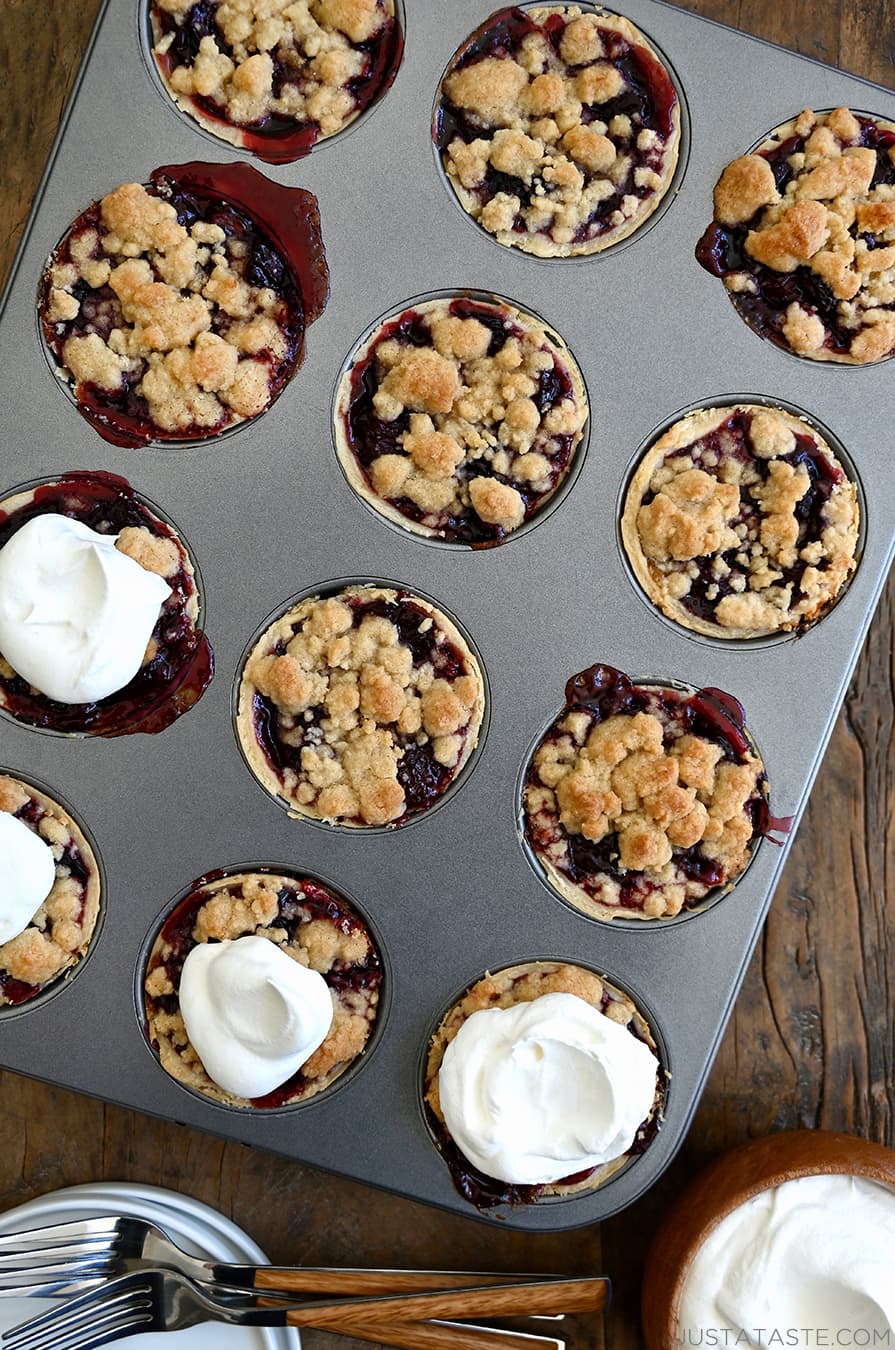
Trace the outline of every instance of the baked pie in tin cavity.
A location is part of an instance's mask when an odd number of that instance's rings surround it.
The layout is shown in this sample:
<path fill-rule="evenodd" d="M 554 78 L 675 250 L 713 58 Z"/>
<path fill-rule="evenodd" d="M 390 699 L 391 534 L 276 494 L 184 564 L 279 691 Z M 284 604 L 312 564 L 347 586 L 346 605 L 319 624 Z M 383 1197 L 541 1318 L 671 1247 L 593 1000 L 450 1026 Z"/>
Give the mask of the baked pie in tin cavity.
<path fill-rule="evenodd" d="M 789 352 L 807 359 L 856 365 L 880 361 L 895 353 L 895 123 L 840 107 L 828 112 L 805 111 L 776 129 L 754 150 L 726 166 L 714 190 L 714 219 L 699 242 L 695 255 L 703 267 L 723 280 L 735 308 L 754 331 Z"/>
<path fill-rule="evenodd" d="M 178 107 L 205 130 L 272 163 L 287 163 L 308 153 L 318 141 L 337 135 L 377 101 L 393 82 L 403 54 L 403 36 L 393 0 L 303 0 L 291 4 L 266 0 L 149 0 L 154 60 L 163 83 Z"/>
<path fill-rule="evenodd" d="M 48 262 L 39 291 L 39 316 L 46 347 L 57 375 L 70 386 L 77 408 L 104 439 L 129 448 L 153 443 L 201 441 L 258 416 L 274 402 L 302 362 L 306 327 L 324 310 L 329 288 L 316 199 L 310 192 L 273 183 L 246 164 L 215 165 L 196 162 L 155 169 L 148 185 L 126 182 L 89 207 L 70 227 Z"/>
<path fill-rule="evenodd" d="M 598 664 L 574 676 L 566 686 L 566 706 L 540 739 L 525 770 L 522 792 L 522 822 L 525 840 L 543 877 L 556 893 L 590 918 L 647 920 L 672 917 L 733 886 L 748 865 L 759 838 L 771 829 L 788 827 L 769 816 L 764 765 L 745 729 L 745 715 L 739 701 L 723 691 L 632 679 L 610 666 Z"/>
<path fill-rule="evenodd" d="M 453 621 L 431 601 L 406 591 L 373 584 L 351 584 L 333 592 L 302 599 L 274 621 L 253 645 L 243 667 L 238 689 L 237 734 L 244 756 L 259 782 L 296 816 L 352 827 L 397 826 L 435 806 L 462 774 L 480 738 L 486 703 L 484 675 L 468 642 Z"/>
<path fill-rule="evenodd" d="M 504 8 L 491 16 L 458 48 L 441 82 L 432 132 L 451 186 L 468 214 L 500 243 L 547 259 L 594 254 L 626 238 L 653 214 L 669 191 L 678 161 L 681 132 L 681 103 L 668 70 L 649 40 L 628 19 L 595 6 L 549 5 Z"/>
<path fill-rule="evenodd" d="M 143 976 L 143 996 L 146 1036 L 162 1067 L 177 1081 L 220 1104 L 241 1108 L 276 1109 L 304 1102 L 324 1092 L 364 1054 L 376 1024 L 382 984 L 382 963 L 369 929 L 355 909 L 338 893 L 315 878 L 264 868 L 213 874 L 196 882 L 164 918 L 150 948 Z M 232 942 L 248 937 L 260 937 L 273 943 L 283 954 L 323 977 L 333 1001 L 333 1021 L 321 1045 L 288 1080 L 263 1097 L 250 1099 L 235 1096 L 211 1080 L 187 1035 L 179 1000 L 181 972 L 187 957 L 198 944 Z"/>
<path fill-rule="evenodd" d="M 0 812 L 8 812 L 41 839 L 51 851 L 56 875 L 51 889 L 23 931 L 0 945 L 0 1009 L 23 1005 L 52 986 L 61 977 L 70 975 L 87 952 L 100 914 L 101 880 L 97 859 L 80 826 L 60 803 L 27 781 L 6 773 L 0 773 Z"/>
<path fill-rule="evenodd" d="M 544 511 L 570 476 L 587 422 L 587 396 L 578 366 L 560 338 L 536 317 L 505 300 L 457 293 L 412 304 L 378 325 L 353 356 L 337 388 L 333 429 L 339 460 L 352 488 L 385 518 L 425 537 L 481 547 L 496 544 Z"/>
<path fill-rule="evenodd" d="M 90 703 L 63 703 L 44 694 L 19 675 L 0 652 L 0 708 L 25 725 L 71 735 L 114 736 L 138 732 L 159 733 L 195 705 L 210 683 L 214 670 L 213 650 L 201 627 L 201 600 L 193 558 L 177 530 L 122 477 L 103 472 L 74 471 L 54 479 L 21 488 L 0 502 L 0 549 L 27 523 L 44 515 L 63 516 L 101 535 L 116 536 L 115 547 L 149 572 L 162 578 L 171 592 L 163 601 L 138 671 L 123 688 Z"/>
<path fill-rule="evenodd" d="M 810 423 L 780 408 L 746 404 L 693 411 L 665 431 L 639 462 L 628 489 L 621 523 L 622 543 L 636 578 L 651 601 L 670 618 L 700 635 L 730 639 L 747 639 L 805 630 L 832 607 L 855 569 L 859 530 L 857 486 L 844 470 L 830 446 Z"/>
<path fill-rule="evenodd" d="M 458 1192 L 480 1210 L 574 1196 L 597 1189 L 634 1158 L 643 1154 L 658 1132 L 662 1121 L 668 1080 L 654 1036 L 647 1019 L 627 994 L 589 969 L 566 962 L 541 960 L 522 963 L 482 976 L 443 1017 L 428 1046 L 423 1071 L 423 1095 L 427 1121 Z M 574 995 L 629 1031 L 633 1037 L 647 1047 L 659 1061 L 654 1102 L 650 1112 L 639 1127 L 630 1149 L 603 1165 L 547 1184 L 531 1185 L 505 1182 L 486 1174 L 465 1156 L 447 1128 L 440 1100 L 439 1073 L 447 1049 L 465 1022 L 475 1013 L 491 1009 L 508 1009 L 553 994 Z"/>

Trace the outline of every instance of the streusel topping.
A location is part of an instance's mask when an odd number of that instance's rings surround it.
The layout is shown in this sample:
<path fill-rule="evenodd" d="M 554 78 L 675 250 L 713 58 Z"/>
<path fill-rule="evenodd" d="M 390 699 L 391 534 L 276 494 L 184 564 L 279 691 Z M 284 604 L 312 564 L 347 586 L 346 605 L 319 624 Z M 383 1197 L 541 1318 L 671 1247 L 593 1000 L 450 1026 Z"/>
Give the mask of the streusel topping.
<path fill-rule="evenodd" d="M 300 815 L 357 826 L 394 824 L 431 806 L 457 777 L 476 745 L 484 711 L 484 682 L 474 655 L 451 620 L 429 603 L 405 592 L 353 585 L 335 596 L 305 600 L 277 620 L 256 644 L 243 669 L 237 726 L 242 747 L 258 779 Z"/>
<path fill-rule="evenodd" d="M 152 439 L 201 439 L 261 413 L 281 390 L 300 362 L 305 322 L 313 318 L 310 295 L 304 297 L 288 262 L 252 215 L 224 199 L 157 175 L 148 188 L 138 183 L 123 184 L 86 211 L 72 227 L 52 257 L 44 281 L 41 310 L 45 338 L 84 413 L 104 436 L 121 444 L 140 444 Z M 218 172 L 224 182 L 253 172 L 244 166 L 221 166 Z M 309 218 L 307 232 L 319 242 L 319 231 Z"/>
<path fill-rule="evenodd" d="M 805 628 L 831 607 L 855 567 L 859 519 L 856 485 L 845 473 L 828 444 L 809 423 L 777 408 L 742 405 L 697 411 L 672 426 L 645 455 L 631 482 L 622 519 L 622 537 L 636 576 L 652 600 L 671 618 L 700 633 L 731 638 L 755 637 Z"/>
<path fill-rule="evenodd" d="M 723 278 L 735 307 L 756 332 L 798 355 L 817 360 L 864 364 L 884 359 L 895 351 L 895 124 L 869 118 L 840 107 L 826 114 L 807 110 L 774 131 L 756 152 L 740 157 L 726 167 L 714 190 L 714 220 L 697 247 L 697 259 L 710 271 Z"/>
<path fill-rule="evenodd" d="M 537 320 L 507 304 L 458 297 L 426 301 L 387 321 L 374 333 L 344 375 L 337 398 L 335 432 L 341 462 L 353 487 L 386 515 L 418 533 L 464 543 L 496 543 L 533 516 L 554 493 L 569 470 L 587 418 L 586 396 L 579 370 L 564 345 Z"/>
<path fill-rule="evenodd" d="M 230 1106 L 276 1108 L 307 1099 L 326 1089 L 364 1051 L 375 1024 L 382 977 L 381 963 L 367 926 L 345 900 L 318 881 L 263 872 L 240 872 L 198 885 L 166 918 L 148 957 L 144 986 L 148 1036 L 165 1070 L 183 1084 Z M 180 974 L 189 951 L 199 943 L 235 940 L 245 936 L 259 936 L 277 945 L 288 957 L 323 976 L 333 999 L 333 1021 L 325 1041 L 288 1081 L 264 1098 L 249 1100 L 228 1093 L 209 1078 L 187 1035 L 179 1005 Z"/>
<path fill-rule="evenodd" d="M 669 188 L 677 162 L 680 134 L 680 105 L 666 68 L 642 33 L 620 15 L 587 12 L 576 4 L 502 10 L 479 28 L 458 51 L 442 84 L 435 134 L 449 178 L 465 209 L 502 244 L 546 257 L 594 253 L 627 236 L 652 214 Z"/>
<path fill-rule="evenodd" d="M 0 1007 L 27 1002 L 77 964 L 87 950 L 100 912 L 100 877 L 96 859 L 80 828 L 59 804 L 34 787 L 10 775 L 0 774 L 0 810 L 12 814 L 42 839 L 51 850 L 55 864 L 55 880 L 50 892 L 24 930 L 0 946 Z"/>
<path fill-rule="evenodd" d="M 730 887 L 748 863 L 753 845 L 766 823 L 764 767 L 745 735 L 742 708 L 729 696 L 710 689 L 689 694 L 664 686 L 636 685 L 609 666 L 596 666 L 571 680 L 567 689 L 568 706 L 539 743 L 527 774 L 523 797 L 526 836 L 552 884 L 563 896 L 592 917 L 667 918 L 698 902 L 717 887 Z"/>
<path fill-rule="evenodd" d="M 624 1165 L 633 1154 L 643 1152 L 658 1130 L 666 1087 L 664 1070 L 659 1075 L 653 1110 L 640 1128 L 635 1145 L 629 1151 L 604 1167 L 548 1185 L 532 1186 L 505 1183 L 484 1175 L 461 1153 L 447 1131 L 439 1098 L 439 1071 L 446 1049 L 467 1019 L 478 1011 L 495 1008 L 506 1009 L 556 992 L 575 995 L 626 1029 L 658 1055 L 657 1047 L 648 1023 L 629 996 L 587 968 L 560 962 L 533 961 L 488 974 L 476 982 L 445 1015 L 429 1045 L 425 1068 L 423 1093 L 441 1153 L 450 1168 L 457 1189 L 480 1210 L 503 1204 L 529 1203 L 549 1195 L 569 1195 L 597 1188 Z"/>
<path fill-rule="evenodd" d="M 153 52 L 166 85 L 180 107 L 215 135 L 251 150 L 270 162 L 286 162 L 306 153 L 317 140 L 337 134 L 385 92 L 394 77 L 402 54 L 402 40 L 392 0 L 152 0 Z"/>

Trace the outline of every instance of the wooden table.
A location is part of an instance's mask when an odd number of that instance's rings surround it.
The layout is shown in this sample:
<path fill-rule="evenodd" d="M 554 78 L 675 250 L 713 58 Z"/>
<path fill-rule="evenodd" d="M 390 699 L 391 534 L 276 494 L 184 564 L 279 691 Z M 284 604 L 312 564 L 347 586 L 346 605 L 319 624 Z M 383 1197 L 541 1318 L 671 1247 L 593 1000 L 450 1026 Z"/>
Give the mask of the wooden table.
<path fill-rule="evenodd" d="M 569 1234 L 523 1235 L 478 1224 L 256 1151 L 6 1073 L 0 1074 L 0 1208 L 56 1188 L 97 1179 L 141 1181 L 183 1191 L 216 1207 L 245 1227 L 276 1261 L 329 1264 L 396 1264 L 609 1272 L 615 1284 L 615 1301 L 605 1327 L 580 1338 L 580 1345 L 630 1350 L 639 1348 L 638 1291 L 644 1251 L 659 1215 L 692 1171 L 721 1150 L 764 1132 L 794 1127 L 842 1129 L 895 1146 L 895 894 L 895 829 L 892 822 L 895 797 L 895 579 L 885 592 L 818 780 L 693 1127 L 681 1153 L 660 1183 L 637 1205 L 601 1226 Z M 0 0 L 0 275 L 7 271 L 98 5 L 98 0 Z M 895 83 L 895 0 L 675 0 L 686 8 L 891 86 Z M 1 478 L 7 485 L 14 477 L 14 436 L 7 433 Z M 310 1350 L 335 1350 L 346 1343 L 313 1332 L 305 1338 Z M 792 689 L 794 703 L 811 691 Z"/>

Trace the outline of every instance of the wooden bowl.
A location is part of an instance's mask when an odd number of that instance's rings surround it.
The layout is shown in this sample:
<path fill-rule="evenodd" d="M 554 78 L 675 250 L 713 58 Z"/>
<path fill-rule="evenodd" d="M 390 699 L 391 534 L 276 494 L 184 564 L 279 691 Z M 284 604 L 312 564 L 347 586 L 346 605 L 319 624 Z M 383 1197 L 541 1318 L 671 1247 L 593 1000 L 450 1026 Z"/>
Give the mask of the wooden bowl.
<path fill-rule="evenodd" d="M 857 1176 L 895 1187 L 895 1150 L 842 1133 L 803 1130 L 770 1135 L 725 1153 L 696 1177 L 677 1198 L 663 1220 L 647 1255 L 642 1290 L 642 1320 L 647 1350 L 671 1350 L 676 1345 L 679 1310 L 686 1276 L 697 1251 L 719 1223 L 738 1207 L 765 1190 L 797 1178 L 826 1174 Z"/>

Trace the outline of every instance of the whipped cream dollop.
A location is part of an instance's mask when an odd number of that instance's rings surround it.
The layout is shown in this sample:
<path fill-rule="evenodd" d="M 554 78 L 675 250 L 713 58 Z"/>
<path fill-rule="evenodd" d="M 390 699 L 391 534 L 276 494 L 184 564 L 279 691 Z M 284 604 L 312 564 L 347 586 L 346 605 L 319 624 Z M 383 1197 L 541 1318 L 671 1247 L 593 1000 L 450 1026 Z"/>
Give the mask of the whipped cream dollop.
<path fill-rule="evenodd" d="M 603 1165 L 625 1153 L 653 1107 L 659 1062 L 648 1046 L 577 995 L 552 993 L 508 1008 L 483 1009 L 470 1014 L 448 1046 L 439 1072 L 439 1099 L 447 1128 L 464 1155 L 486 1175 L 511 1183 L 535 1185 L 549 1183 Z"/>
<path fill-rule="evenodd" d="M 8 812 L 0 811 L 0 943 L 5 943 L 24 931 L 50 892 L 55 882 L 55 861 L 49 845 L 22 821 Z"/>
<path fill-rule="evenodd" d="M 702 1244 L 688 1273 L 680 1306 L 677 1344 L 683 1346 L 717 1344 L 757 1347 L 838 1345 L 859 1346 L 895 1344 L 895 1191 L 873 1181 L 841 1175 L 822 1175 L 794 1179 L 760 1193 L 727 1216 Z"/>
<path fill-rule="evenodd" d="M 198 944 L 189 952 L 182 969 L 179 996 L 182 1017 L 190 1040 L 210 1078 L 227 1092 L 247 1098 L 261 1097 L 287 1081 L 324 1042 L 333 1020 L 333 1005 L 329 988 L 320 974 L 301 965 L 268 939 L 256 935 L 210 944 Z"/>
<path fill-rule="evenodd" d="M 101 535 L 79 521 L 48 512 L 28 520 L 0 550 L 0 652 L 15 671 L 43 694 L 64 704 L 82 704 L 102 699 L 126 686 L 139 669 L 163 602 L 172 592 L 161 577 L 145 569 L 115 547 L 117 535 Z"/>

